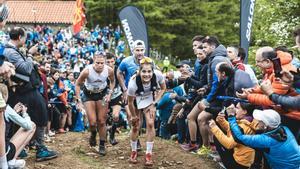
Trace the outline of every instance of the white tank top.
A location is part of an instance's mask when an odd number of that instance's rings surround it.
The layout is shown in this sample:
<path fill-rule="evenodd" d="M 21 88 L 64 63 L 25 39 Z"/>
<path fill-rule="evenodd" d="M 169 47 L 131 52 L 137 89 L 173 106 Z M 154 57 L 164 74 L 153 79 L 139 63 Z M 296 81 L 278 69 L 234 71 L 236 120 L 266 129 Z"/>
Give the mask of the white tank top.
<path fill-rule="evenodd" d="M 93 65 L 88 65 L 87 67 L 89 71 L 89 74 L 84 84 L 85 84 L 85 87 L 90 91 L 96 93 L 100 92 L 107 87 L 108 70 L 108 66 L 106 65 L 104 65 L 103 71 L 100 73 L 98 73 L 94 70 Z"/>

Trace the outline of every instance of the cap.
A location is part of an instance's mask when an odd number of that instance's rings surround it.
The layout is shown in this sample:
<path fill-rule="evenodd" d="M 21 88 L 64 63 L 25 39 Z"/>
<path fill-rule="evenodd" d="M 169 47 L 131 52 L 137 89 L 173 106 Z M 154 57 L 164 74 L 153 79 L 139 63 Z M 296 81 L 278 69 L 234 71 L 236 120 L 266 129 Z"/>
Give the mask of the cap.
<path fill-rule="evenodd" d="M 190 61 L 186 60 L 183 60 L 177 64 L 176 67 L 177 68 L 179 68 L 185 64 L 189 65 L 190 67 Z"/>
<path fill-rule="evenodd" d="M 262 110 L 256 110 L 258 109 L 254 110 L 253 115 L 254 119 L 264 122 L 266 126 L 270 127 L 271 128 L 277 128 L 281 123 L 281 118 L 279 114 L 279 113 L 274 110 L 270 109 Z"/>
<path fill-rule="evenodd" d="M 134 40 L 133 49 L 134 49 L 138 47 L 145 48 L 145 44 L 144 41 L 140 40 L 136 40 L 135 42 Z"/>

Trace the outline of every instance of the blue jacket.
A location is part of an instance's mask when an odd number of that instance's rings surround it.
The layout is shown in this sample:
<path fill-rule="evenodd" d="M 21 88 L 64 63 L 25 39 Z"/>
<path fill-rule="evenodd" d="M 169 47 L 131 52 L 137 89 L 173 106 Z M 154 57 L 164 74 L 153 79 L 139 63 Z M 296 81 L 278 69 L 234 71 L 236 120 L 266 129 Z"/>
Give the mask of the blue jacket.
<path fill-rule="evenodd" d="M 157 106 L 158 111 L 159 109 L 159 114 L 162 122 L 163 121 L 168 121 L 169 118 L 172 112 L 172 110 L 176 102 L 175 100 L 170 98 L 170 95 L 174 92 L 166 92 L 162 97 L 158 103 Z M 185 92 L 183 90 L 182 86 L 178 86 L 173 89 L 173 91 L 179 96 L 183 96 Z"/>
<path fill-rule="evenodd" d="M 300 148 L 296 141 L 296 140 L 291 132 L 287 127 L 280 127 L 272 131 L 266 133 L 254 135 L 244 135 L 239 128 L 235 117 L 229 117 L 229 122 L 232 133 L 237 142 L 240 142 L 249 147 L 259 149 L 265 149 L 264 154 L 269 164 L 272 169 L 300 169 Z M 270 136 L 277 132 L 277 130 L 283 128 L 286 135 L 286 137 L 282 137 L 285 139 L 277 139 Z"/>

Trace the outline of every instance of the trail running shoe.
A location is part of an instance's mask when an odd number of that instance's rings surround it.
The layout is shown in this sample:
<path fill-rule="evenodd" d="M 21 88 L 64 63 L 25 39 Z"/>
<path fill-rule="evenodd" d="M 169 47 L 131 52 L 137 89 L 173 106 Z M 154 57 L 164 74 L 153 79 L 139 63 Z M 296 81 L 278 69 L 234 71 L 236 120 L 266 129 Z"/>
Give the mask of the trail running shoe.
<path fill-rule="evenodd" d="M 152 155 L 153 154 L 147 153 L 145 157 L 145 166 L 153 166 Z"/>
<path fill-rule="evenodd" d="M 97 145 L 96 140 L 96 134 L 91 134 L 90 138 L 89 139 L 89 143 L 91 147 L 95 147 Z"/>
<path fill-rule="evenodd" d="M 197 151 L 198 156 L 199 155 L 206 155 L 211 153 L 211 152 L 210 148 L 203 146 Z"/>
<path fill-rule="evenodd" d="M 137 151 L 132 151 L 131 154 L 129 161 L 131 163 L 136 164 L 138 162 L 137 159 Z"/>
<path fill-rule="evenodd" d="M 36 161 L 41 162 L 39 161 L 44 161 L 52 159 L 57 157 L 58 156 L 56 152 L 54 151 L 47 150 L 49 149 L 46 146 L 42 145 L 43 146 L 39 146 L 36 153 Z"/>
<path fill-rule="evenodd" d="M 99 149 L 99 153 L 101 156 L 105 156 L 106 155 L 106 151 L 105 146 L 101 146 L 100 144 Z"/>

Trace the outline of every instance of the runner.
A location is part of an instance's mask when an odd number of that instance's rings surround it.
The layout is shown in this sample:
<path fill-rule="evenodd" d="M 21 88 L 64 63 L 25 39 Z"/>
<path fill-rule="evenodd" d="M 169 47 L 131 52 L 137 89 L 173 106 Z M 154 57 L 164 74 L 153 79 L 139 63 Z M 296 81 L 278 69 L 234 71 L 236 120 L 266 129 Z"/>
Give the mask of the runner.
<path fill-rule="evenodd" d="M 106 155 L 105 145 L 106 135 L 107 104 L 110 100 L 112 92 L 114 88 L 115 84 L 113 69 L 105 65 L 105 57 L 103 53 L 96 52 L 93 58 L 93 64 L 89 65 L 80 73 L 79 77 L 76 82 L 76 88 L 75 86 L 77 102 L 79 102 L 79 104 L 83 103 L 86 110 L 89 122 L 90 127 L 91 135 L 89 142 L 90 146 L 96 146 L 96 135 L 97 133 L 96 126 L 98 129 L 100 141 L 99 148 L 99 154 L 103 156 Z M 80 100 L 80 88 L 83 83 L 83 94 Z M 108 90 L 107 80 L 110 79 L 110 85 Z"/>
<path fill-rule="evenodd" d="M 154 70 L 154 65 L 153 61 L 149 58 L 145 58 L 140 61 L 140 67 L 138 73 L 131 78 L 128 85 L 128 92 L 127 90 L 128 98 L 128 104 L 131 114 L 131 121 L 132 125 L 130 139 L 131 137 L 131 146 L 132 150 L 130 158 L 130 163 L 137 163 L 137 140 L 139 132 L 140 126 L 140 120 L 145 114 L 146 124 L 146 151 L 145 166 L 153 166 L 152 155 L 153 142 L 155 135 L 154 123 L 155 119 L 156 107 L 157 103 L 161 98 L 166 89 L 166 86 L 164 78 L 161 72 L 157 70 Z"/>
<path fill-rule="evenodd" d="M 145 46 L 144 42 L 140 40 L 136 40 L 134 43 L 133 54 L 133 56 L 130 56 L 124 59 L 123 59 L 118 68 L 117 73 L 118 80 L 119 84 L 120 85 L 123 92 L 123 100 L 125 105 L 125 109 L 127 114 L 127 119 L 131 119 L 131 114 L 128 107 L 127 102 L 127 87 L 130 79 L 136 72 L 139 68 L 140 64 L 140 60 L 141 60 L 146 57 L 144 56 L 145 52 Z M 138 142 L 138 151 L 141 151 L 141 145 L 139 139 Z M 140 124 L 143 124 L 142 119 L 139 120 L 141 120 Z M 130 122 L 129 125 L 131 125 Z"/>
<path fill-rule="evenodd" d="M 118 144 L 118 143 L 115 138 L 115 133 L 118 126 L 119 119 L 119 115 L 121 110 L 122 103 L 123 105 L 122 98 L 122 92 L 117 79 L 116 79 L 114 89 L 112 93 L 111 100 L 108 107 L 112 109 L 112 116 L 113 118 L 112 127 L 110 131 L 109 140 L 112 145 L 114 145 Z M 114 54 L 110 53 L 106 53 L 106 64 L 113 69 L 115 78 L 118 78 L 117 77 L 117 68 L 115 64 L 116 60 L 116 58 Z"/>

